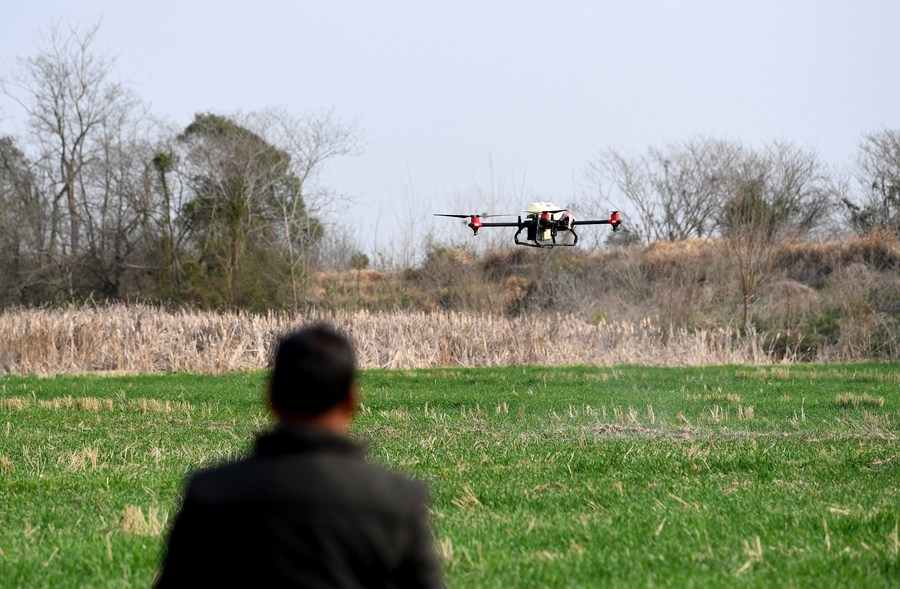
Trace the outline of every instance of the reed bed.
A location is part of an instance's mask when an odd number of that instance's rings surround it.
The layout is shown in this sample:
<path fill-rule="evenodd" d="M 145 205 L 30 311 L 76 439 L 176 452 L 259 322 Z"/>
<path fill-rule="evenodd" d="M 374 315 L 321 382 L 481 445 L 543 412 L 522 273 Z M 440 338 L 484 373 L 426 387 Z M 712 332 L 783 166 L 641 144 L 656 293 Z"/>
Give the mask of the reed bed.
<path fill-rule="evenodd" d="M 98 372 L 187 372 L 213 374 L 266 367 L 273 341 L 286 330 L 313 323 L 329 322 L 347 333 L 355 341 L 361 366 L 369 368 L 417 368 L 450 366 L 561 365 L 581 364 L 590 365 L 639 364 L 665 366 L 768 363 L 759 335 L 744 336 L 729 327 L 690 331 L 659 326 L 653 321 L 602 323 L 596 326 L 569 315 L 532 315 L 514 318 L 456 313 L 399 312 L 379 313 L 364 311 L 249 314 L 242 312 L 168 311 L 145 305 L 118 305 L 62 309 L 19 309 L 0 312 L 0 373 L 39 374 Z"/>

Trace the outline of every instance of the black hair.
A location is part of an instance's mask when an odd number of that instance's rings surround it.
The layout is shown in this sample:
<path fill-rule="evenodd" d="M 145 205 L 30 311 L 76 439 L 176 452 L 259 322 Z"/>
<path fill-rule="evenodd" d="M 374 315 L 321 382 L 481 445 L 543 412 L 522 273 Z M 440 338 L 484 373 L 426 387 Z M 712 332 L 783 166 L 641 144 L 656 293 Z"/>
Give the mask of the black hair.
<path fill-rule="evenodd" d="M 356 362 L 354 350 L 348 339 L 329 325 L 321 324 L 288 333 L 278 341 L 274 356 L 274 365 L 270 380 L 270 401 L 277 412 L 284 415 L 316 416 L 347 400 L 356 378 Z"/>

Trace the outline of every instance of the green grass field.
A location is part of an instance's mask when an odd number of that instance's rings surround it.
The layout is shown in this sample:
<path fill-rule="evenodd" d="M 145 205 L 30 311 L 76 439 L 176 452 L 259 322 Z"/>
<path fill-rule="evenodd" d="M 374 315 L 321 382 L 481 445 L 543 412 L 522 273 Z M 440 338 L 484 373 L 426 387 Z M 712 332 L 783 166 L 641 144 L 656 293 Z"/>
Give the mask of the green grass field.
<path fill-rule="evenodd" d="M 734 586 L 877 587 L 900 585 L 900 365 L 862 364 L 749 368 L 516 368 L 363 372 L 363 398 L 354 434 L 370 443 L 373 459 L 426 479 L 432 490 L 435 529 L 449 584 L 454 587 Z M 268 419 L 262 407 L 263 373 L 210 376 L 0 378 L 0 587 L 99 587 L 148 586 L 155 574 L 167 522 L 176 509 L 185 474 L 195 467 L 242 454 Z"/>

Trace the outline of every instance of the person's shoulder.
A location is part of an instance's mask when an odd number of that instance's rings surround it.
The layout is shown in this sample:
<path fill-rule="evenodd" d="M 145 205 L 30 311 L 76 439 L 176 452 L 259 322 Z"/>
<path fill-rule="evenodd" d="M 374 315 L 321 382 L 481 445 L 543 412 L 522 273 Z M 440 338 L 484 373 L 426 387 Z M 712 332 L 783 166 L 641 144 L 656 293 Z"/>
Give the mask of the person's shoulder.
<path fill-rule="evenodd" d="M 250 502 L 283 502 L 317 504 L 324 508 L 336 506 L 402 517 L 421 510 L 430 501 L 426 483 L 371 462 L 360 453 L 287 456 L 268 458 L 252 455 L 230 462 L 197 470 L 188 478 L 184 501 L 200 505 L 221 505 Z"/>
<path fill-rule="evenodd" d="M 239 485 L 253 480 L 253 464 L 252 455 L 229 462 L 225 462 L 200 468 L 189 475 L 187 480 L 184 498 L 200 502 L 210 502 L 223 497 L 221 496 Z"/>
<path fill-rule="evenodd" d="M 406 474 L 386 468 L 368 461 L 366 461 L 363 467 L 368 473 L 370 481 L 377 490 L 382 492 L 389 496 L 401 496 L 406 498 L 423 497 L 427 497 L 428 492 L 425 483 Z"/>
<path fill-rule="evenodd" d="M 428 488 L 425 483 L 410 476 L 384 467 L 366 460 L 355 462 L 352 472 L 346 472 L 347 477 L 341 485 L 341 493 L 349 504 L 365 509 L 402 517 L 422 510 L 429 500 Z"/>

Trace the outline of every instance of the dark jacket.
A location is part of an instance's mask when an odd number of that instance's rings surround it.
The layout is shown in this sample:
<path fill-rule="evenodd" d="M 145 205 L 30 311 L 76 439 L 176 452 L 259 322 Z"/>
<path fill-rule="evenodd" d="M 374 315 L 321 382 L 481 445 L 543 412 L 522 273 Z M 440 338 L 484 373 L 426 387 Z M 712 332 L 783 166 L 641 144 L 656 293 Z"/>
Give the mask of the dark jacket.
<path fill-rule="evenodd" d="M 348 439 L 323 431 L 297 426 L 280 426 L 257 439 L 254 454 L 242 460 L 196 473 L 188 481 L 183 505 L 170 533 L 167 553 L 156 586 L 161 589 L 171 587 L 438 587 L 443 585 L 428 522 L 426 489 L 422 484 L 368 463 L 361 449 Z"/>

